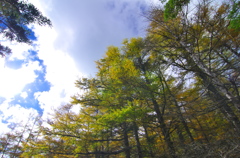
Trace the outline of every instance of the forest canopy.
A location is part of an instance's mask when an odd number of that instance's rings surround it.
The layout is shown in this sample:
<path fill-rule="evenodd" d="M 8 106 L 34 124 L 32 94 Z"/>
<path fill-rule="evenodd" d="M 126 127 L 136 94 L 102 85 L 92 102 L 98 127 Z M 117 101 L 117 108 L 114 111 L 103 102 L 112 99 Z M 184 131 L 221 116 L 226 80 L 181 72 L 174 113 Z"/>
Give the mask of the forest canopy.
<path fill-rule="evenodd" d="M 172 158 L 181 157 L 237 157 L 240 153 L 240 113 L 240 49 L 240 33 L 238 27 L 230 27 L 234 18 L 230 16 L 238 2 L 230 3 L 223 2 L 217 6 L 214 2 L 204 0 L 195 6 L 193 10 L 189 10 L 191 2 L 184 3 L 172 18 L 165 19 L 166 7 L 153 7 L 147 17 L 150 22 L 146 37 L 139 38 L 124 39 L 121 47 L 109 46 L 104 57 L 96 62 L 97 72 L 94 77 L 82 78 L 76 81 L 76 86 L 82 93 L 73 96 L 71 104 L 65 105 L 55 111 L 52 119 L 47 122 L 48 126 L 41 125 L 41 121 L 36 120 L 38 128 L 34 130 L 26 130 L 34 128 L 26 126 L 24 133 L 29 137 L 23 138 L 21 134 L 17 135 L 7 135 L 0 138 L 1 144 L 0 148 L 3 154 L 27 157 L 95 157 L 99 158 L 122 157 L 130 158 L 135 157 L 143 158 L 148 157 L 168 157 Z M 80 106 L 80 112 L 73 111 L 73 106 Z M 234 10 L 234 17 L 239 17 L 238 13 Z M 15 140 L 22 142 L 14 144 Z"/>

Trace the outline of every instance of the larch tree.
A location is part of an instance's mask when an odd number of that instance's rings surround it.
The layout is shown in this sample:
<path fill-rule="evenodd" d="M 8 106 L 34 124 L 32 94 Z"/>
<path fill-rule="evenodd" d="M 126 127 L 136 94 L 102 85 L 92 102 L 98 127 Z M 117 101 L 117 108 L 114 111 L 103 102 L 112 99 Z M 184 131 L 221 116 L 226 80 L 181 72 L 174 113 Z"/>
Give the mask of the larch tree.
<path fill-rule="evenodd" d="M 235 112 L 236 110 L 239 111 L 239 92 L 238 88 L 239 76 L 239 32 L 235 30 L 229 30 L 228 27 L 230 21 L 226 18 L 230 11 L 229 5 L 224 3 L 215 9 L 205 1 L 205 2 L 198 5 L 195 12 L 187 13 L 183 14 L 179 13 L 175 19 L 166 21 L 164 19 L 164 11 L 160 9 L 153 10 L 150 18 L 152 21 L 149 31 L 149 38 L 152 42 L 151 47 L 155 47 L 159 53 L 164 54 L 169 63 L 181 70 L 191 73 L 200 78 L 203 85 L 212 95 L 212 99 L 216 102 L 218 107 L 228 120 L 234 127 L 237 133 L 239 133 L 240 127 L 239 119 Z"/>
<path fill-rule="evenodd" d="M 173 17 L 166 20 L 164 8 L 154 8 L 149 14 L 150 24 L 146 38 L 133 38 L 129 40 L 124 40 L 122 47 L 109 46 L 107 50 L 105 56 L 96 62 L 98 70 L 94 78 L 82 78 L 76 81 L 76 85 L 82 93 L 77 94 L 72 97 L 72 103 L 61 107 L 54 112 L 52 119 L 48 121 L 48 127 L 40 126 L 38 139 L 32 139 L 24 144 L 22 156 L 54 157 L 85 157 L 108 158 L 115 157 L 122 158 L 139 157 L 137 158 L 152 157 L 237 157 L 240 151 L 239 144 L 239 73 L 239 31 L 233 28 L 229 28 L 231 21 L 228 17 L 232 9 L 231 5 L 224 3 L 215 8 L 208 0 L 195 6 L 195 10 L 189 12 L 183 7 L 190 2 L 184 0 L 184 4 Z M 72 105 L 81 106 L 79 112 L 72 112 Z M 170 1 L 178 5 L 182 1 Z"/>

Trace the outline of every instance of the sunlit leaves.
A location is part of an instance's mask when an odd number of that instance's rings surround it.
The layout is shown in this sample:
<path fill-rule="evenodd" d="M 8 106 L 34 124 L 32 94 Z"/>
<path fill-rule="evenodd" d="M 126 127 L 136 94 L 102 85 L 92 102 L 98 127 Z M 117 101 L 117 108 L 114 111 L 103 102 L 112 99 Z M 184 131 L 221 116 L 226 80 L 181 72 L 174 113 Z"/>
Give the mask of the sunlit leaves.
<path fill-rule="evenodd" d="M 216 7 L 203 3 L 198 5 L 194 11 L 185 14 L 173 12 L 174 16 L 168 20 L 164 19 L 164 10 L 160 8 L 154 8 L 148 17 L 151 21 L 146 38 L 140 38 L 124 39 L 122 47 L 109 46 L 103 58 L 96 62 L 98 71 L 94 77 L 82 78 L 75 82 L 81 92 L 72 97 L 72 103 L 81 107 L 79 112 L 72 112 L 72 105 L 66 105 L 56 110 L 51 120 L 48 121 L 48 127 L 40 127 L 39 138 L 24 144 L 25 155 L 40 156 L 80 157 L 84 155 L 90 157 L 191 157 L 219 157 L 236 156 L 239 150 L 237 137 L 239 137 L 238 126 L 239 115 L 238 111 L 239 99 L 239 33 L 235 30 L 228 28 L 229 22 L 227 17 L 231 8 L 226 3 Z M 168 1 L 180 6 L 187 5 L 188 1 Z M 173 8 L 175 11 L 182 8 Z"/>

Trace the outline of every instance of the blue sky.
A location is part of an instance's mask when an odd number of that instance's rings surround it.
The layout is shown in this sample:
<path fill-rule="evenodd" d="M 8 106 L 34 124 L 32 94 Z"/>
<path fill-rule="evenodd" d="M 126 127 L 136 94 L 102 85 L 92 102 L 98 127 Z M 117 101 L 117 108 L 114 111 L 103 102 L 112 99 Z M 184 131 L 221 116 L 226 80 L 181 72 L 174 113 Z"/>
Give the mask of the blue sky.
<path fill-rule="evenodd" d="M 28 0 L 43 12 L 43 14 L 50 18 L 53 24 L 52 28 L 47 27 L 29 26 L 36 33 L 31 37 L 35 39 L 33 46 L 6 41 L 0 37 L 2 45 L 7 45 L 13 49 L 13 55 L 0 59 L 0 120 L 0 127 L 3 131 L 7 131 L 9 126 L 15 122 L 19 122 L 23 123 L 27 121 L 29 115 L 33 116 L 42 115 L 43 119 L 47 119 L 52 111 L 61 105 L 69 102 L 71 96 L 79 92 L 74 83 L 79 77 L 88 76 L 94 76 L 96 70 L 94 61 L 99 60 L 104 54 L 108 46 L 112 45 L 121 46 L 123 39 L 133 37 L 144 36 L 147 25 L 147 20 L 142 16 L 147 9 L 155 3 L 154 0 L 89 0 L 85 1 L 73 0 Z"/>

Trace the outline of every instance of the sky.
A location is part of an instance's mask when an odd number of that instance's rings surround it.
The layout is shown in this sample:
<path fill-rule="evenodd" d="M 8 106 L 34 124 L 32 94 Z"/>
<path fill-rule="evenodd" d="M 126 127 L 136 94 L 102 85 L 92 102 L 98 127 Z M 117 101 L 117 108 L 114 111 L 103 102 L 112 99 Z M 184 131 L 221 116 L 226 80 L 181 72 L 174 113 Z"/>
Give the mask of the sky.
<path fill-rule="evenodd" d="M 0 37 L 1 43 L 10 47 L 13 53 L 5 58 L 0 58 L 0 133 L 11 130 L 10 127 L 17 124 L 24 124 L 29 123 L 29 119 L 41 115 L 43 119 L 47 119 L 53 111 L 62 105 L 69 103 L 73 95 L 79 93 L 79 91 L 74 84 L 77 79 L 83 77 L 93 77 L 97 71 L 96 66 L 94 61 L 101 59 L 110 45 L 121 46 L 122 41 L 127 38 L 138 37 L 144 37 L 146 28 L 148 24 L 147 20 L 143 15 L 152 5 L 156 5 L 158 0 L 86 0 L 82 1 L 76 0 L 29 0 L 29 2 L 34 4 L 40 11 L 52 21 L 54 27 L 42 27 L 35 25 L 28 26 L 34 31 L 34 41 L 32 45 L 22 44 L 7 41 Z"/>

